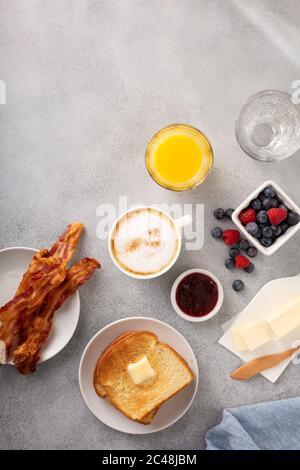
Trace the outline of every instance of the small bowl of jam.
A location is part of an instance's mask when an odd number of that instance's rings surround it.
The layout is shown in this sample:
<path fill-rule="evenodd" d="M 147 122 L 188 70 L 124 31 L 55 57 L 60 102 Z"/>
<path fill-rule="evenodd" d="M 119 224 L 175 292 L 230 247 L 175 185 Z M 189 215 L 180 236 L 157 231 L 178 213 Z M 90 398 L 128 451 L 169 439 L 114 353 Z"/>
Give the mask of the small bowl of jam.
<path fill-rule="evenodd" d="M 192 322 L 203 322 L 210 319 L 218 313 L 223 303 L 224 295 L 222 286 L 219 280 L 211 273 L 203 269 L 193 269 L 183 272 L 175 281 L 171 290 L 171 300 L 174 310 L 183 318 Z"/>

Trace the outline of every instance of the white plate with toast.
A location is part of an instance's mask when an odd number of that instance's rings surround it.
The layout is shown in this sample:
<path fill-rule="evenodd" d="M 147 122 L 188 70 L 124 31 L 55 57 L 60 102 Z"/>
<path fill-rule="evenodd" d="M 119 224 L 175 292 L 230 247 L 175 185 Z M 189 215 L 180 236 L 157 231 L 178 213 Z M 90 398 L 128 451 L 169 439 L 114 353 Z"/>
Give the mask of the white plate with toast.
<path fill-rule="evenodd" d="M 193 402 L 198 386 L 198 367 L 195 355 L 191 347 L 184 337 L 176 330 L 169 325 L 163 322 L 152 318 L 140 317 L 132 317 L 123 319 L 110 324 L 98 332 L 89 342 L 84 351 L 80 362 L 79 371 L 79 382 L 81 393 L 86 404 L 92 413 L 101 421 L 105 424 L 119 431 L 132 434 L 144 434 L 153 433 L 164 429 L 170 426 L 180 419 L 187 411 Z M 155 415 L 150 424 L 143 424 L 129 419 L 117 409 L 110 404 L 108 400 L 99 396 L 96 392 L 94 386 L 94 373 L 100 356 L 103 351 L 121 335 L 128 332 L 138 331 L 150 332 L 157 336 L 160 345 L 162 343 L 171 347 L 170 349 L 181 356 L 194 376 L 193 380 L 179 392 L 162 404 Z M 121 344 L 117 342 L 113 344 Z"/>
<path fill-rule="evenodd" d="M 79 293 L 77 292 L 71 296 L 65 302 L 59 309 L 53 319 L 53 326 L 49 337 L 41 352 L 41 357 L 39 362 L 43 362 L 51 358 L 61 351 L 65 347 L 72 337 L 76 329 L 78 323 L 80 310 L 80 304 Z M 33 248 L 25 247 L 13 247 L 0 250 L 0 307 L 7 302 L 13 297 L 16 291 L 24 273 L 28 268 L 30 262 L 38 250 Z M 7 362 L 12 364 L 12 361 Z"/>

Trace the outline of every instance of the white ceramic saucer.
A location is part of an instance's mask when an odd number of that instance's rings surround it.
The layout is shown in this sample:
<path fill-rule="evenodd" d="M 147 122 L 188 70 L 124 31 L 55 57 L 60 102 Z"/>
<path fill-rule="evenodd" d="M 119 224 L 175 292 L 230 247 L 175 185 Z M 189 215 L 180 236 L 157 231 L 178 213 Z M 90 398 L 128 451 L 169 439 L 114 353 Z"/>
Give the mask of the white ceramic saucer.
<path fill-rule="evenodd" d="M 84 351 L 80 362 L 79 373 L 79 383 L 81 392 L 85 402 L 92 413 L 100 420 L 107 425 L 119 431 L 132 434 L 145 434 L 157 432 L 170 426 L 181 418 L 187 411 L 193 402 L 198 386 L 198 368 L 196 358 L 190 345 L 180 333 L 172 327 L 161 321 L 152 318 L 140 317 L 132 317 L 119 320 L 110 324 L 98 332 L 89 342 Z M 129 420 L 122 413 L 118 411 L 104 399 L 99 397 L 96 393 L 93 386 L 93 374 L 98 359 L 102 351 L 117 337 L 128 330 L 145 330 L 154 332 L 158 336 L 159 340 L 167 343 L 175 349 L 188 363 L 195 375 L 195 380 L 186 388 L 164 404 L 158 412 L 150 425 L 143 425 Z"/>
<path fill-rule="evenodd" d="M 46 361 L 54 356 L 64 348 L 73 336 L 78 322 L 80 309 L 80 301 L 78 291 L 74 295 L 67 299 L 61 307 L 55 314 L 53 321 L 53 326 L 47 342 L 41 352 L 41 357 L 40 362 Z M 32 258 L 38 250 L 26 247 L 13 247 L 0 250 L 0 307 L 13 297 L 22 278 L 22 276 L 27 269 Z"/>

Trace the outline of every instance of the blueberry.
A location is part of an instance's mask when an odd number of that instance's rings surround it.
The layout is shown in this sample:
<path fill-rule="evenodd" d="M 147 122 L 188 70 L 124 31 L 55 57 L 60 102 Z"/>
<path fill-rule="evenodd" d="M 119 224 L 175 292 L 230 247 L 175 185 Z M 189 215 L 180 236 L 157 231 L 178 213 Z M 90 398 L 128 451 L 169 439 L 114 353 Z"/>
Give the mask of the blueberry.
<path fill-rule="evenodd" d="M 257 220 L 260 224 L 264 224 L 268 222 L 268 216 L 266 211 L 265 210 L 261 210 L 263 211 L 258 212 L 257 216 Z"/>
<path fill-rule="evenodd" d="M 258 230 L 258 226 L 255 222 L 251 222 L 246 225 L 246 229 L 249 234 L 253 236 L 255 236 Z"/>
<path fill-rule="evenodd" d="M 261 229 L 258 229 L 257 233 L 255 234 L 255 238 L 259 240 L 260 238 L 261 240 L 262 234 Z"/>
<path fill-rule="evenodd" d="M 248 256 L 252 258 L 256 257 L 258 253 L 258 251 L 256 247 L 250 246 L 247 251 Z"/>
<path fill-rule="evenodd" d="M 265 198 L 264 192 L 262 192 L 258 195 L 258 199 L 262 202 Z"/>
<path fill-rule="evenodd" d="M 286 205 L 284 204 L 280 204 L 279 207 L 280 208 L 286 211 L 288 211 L 288 209 Z"/>
<path fill-rule="evenodd" d="M 262 229 L 262 236 L 266 238 L 271 238 L 273 235 L 273 231 L 270 226 L 267 226 Z"/>
<path fill-rule="evenodd" d="M 289 226 L 293 226 L 297 224 L 299 221 L 299 215 L 297 213 L 290 211 L 288 215 L 287 222 Z"/>
<path fill-rule="evenodd" d="M 252 208 L 256 211 L 260 211 L 262 207 L 262 204 L 260 200 L 258 199 L 253 199 L 250 204 Z"/>
<path fill-rule="evenodd" d="M 225 267 L 228 269 L 232 269 L 236 266 L 235 265 L 233 258 L 229 257 L 231 258 L 227 258 L 225 261 Z"/>
<path fill-rule="evenodd" d="M 241 250 L 245 250 L 245 251 L 249 248 L 250 244 L 249 244 L 248 240 L 244 239 L 241 239 L 238 245 Z"/>
<path fill-rule="evenodd" d="M 271 208 L 277 208 L 279 205 L 279 203 L 277 199 L 273 198 L 272 200 L 271 198 Z"/>
<path fill-rule="evenodd" d="M 282 234 L 285 233 L 285 232 L 289 227 L 288 223 L 285 221 L 283 222 L 279 225 L 281 229 L 281 232 Z"/>
<path fill-rule="evenodd" d="M 216 227 L 212 229 L 211 232 L 212 237 L 216 239 L 221 238 L 223 233 L 222 229 L 220 227 Z"/>
<path fill-rule="evenodd" d="M 272 245 L 273 241 L 271 238 L 268 238 L 262 237 L 260 241 L 261 245 L 263 245 L 265 247 L 270 247 Z"/>
<path fill-rule="evenodd" d="M 272 206 L 272 199 L 270 198 L 266 198 L 262 201 L 262 205 L 263 209 L 267 210 L 271 208 Z"/>
<path fill-rule="evenodd" d="M 240 254 L 240 252 L 239 248 L 235 247 L 233 247 L 229 249 L 229 256 L 233 258 L 234 258 Z"/>
<path fill-rule="evenodd" d="M 218 208 L 214 211 L 214 215 L 216 219 L 221 220 L 223 219 L 225 214 L 223 209 L 222 208 Z"/>
<path fill-rule="evenodd" d="M 235 280 L 232 285 L 233 289 L 237 292 L 242 291 L 244 288 L 244 283 L 243 281 L 238 279 L 239 280 Z"/>
<path fill-rule="evenodd" d="M 254 271 L 255 267 L 256 266 L 252 263 L 250 263 L 245 269 L 244 267 L 244 271 L 247 273 L 252 273 Z"/>
<path fill-rule="evenodd" d="M 225 216 L 229 219 L 231 220 L 233 212 L 234 212 L 234 209 L 230 208 L 225 211 Z"/>
<path fill-rule="evenodd" d="M 278 225 L 271 225 L 270 227 L 273 233 L 273 237 L 277 238 L 278 237 L 281 235 L 282 231 L 281 227 Z"/>
<path fill-rule="evenodd" d="M 274 198 L 276 195 L 276 193 L 273 187 L 271 186 L 267 186 L 264 190 L 264 194 L 266 198 Z"/>

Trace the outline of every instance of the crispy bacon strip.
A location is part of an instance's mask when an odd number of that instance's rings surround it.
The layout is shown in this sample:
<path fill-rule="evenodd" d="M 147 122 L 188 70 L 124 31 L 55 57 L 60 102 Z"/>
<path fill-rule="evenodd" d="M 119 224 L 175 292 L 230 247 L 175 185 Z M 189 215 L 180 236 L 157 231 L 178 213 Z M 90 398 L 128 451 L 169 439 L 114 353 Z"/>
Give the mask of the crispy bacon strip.
<path fill-rule="evenodd" d="M 23 278 L 17 290 L 17 295 L 25 289 L 31 284 L 31 278 L 32 272 L 36 271 L 39 259 L 42 257 L 50 258 L 61 262 L 65 268 L 73 255 L 84 227 L 82 223 L 76 222 L 68 225 L 65 231 L 58 239 L 49 251 L 46 249 L 41 250 L 33 259 L 30 264 L 27 272 L 23 276 Z M 29 315 L 20 326 L 18 344 L 20 344 L 26 339 L 25 331 L 27 327 L 26 324 L 31 321 L 31 316 Z"/>
<path fill-rule="evenodd" d="M 35 311 L 38 311 L 46 296 L 51 290 L 59 285 L 64 279 L 66 275 L 65 267 L 75 250 L 84 226 L 80 223 L 73 223 L 68 226 L 66 230 L 59 238 L 50 251 L 43 249 L 38 252 L 33 258 L 28 269 L 24 275 L 16 293 L 13 299 L 0 309 L 0 365 L 5 363 L 12 347 L 16 342 L 19 335 L 22 337 L 22 331 L 25 326 L 30 320 Z"/>
<path fill-rule="evenodd" d="M 73 266 L 68 270 L 66 278 L 63 283 L 49 293 L 40 310 L 32 320 L 28 326 L 26 333 L 26 340 L 13 352 L 13 359 L 16 366 L 21 374 L 27 374 L 33 372 L 40 357 L 40 350 L 49 336 L 51 330 L 54 313 L 63 303 L 67 298 L 71 295 L 86 281 L 90 278 L 96 269 L 100 268 L 100 265 L 96 259 L 85 258 Z"/>
<path fill-rule="evenodd" d="M 37 271 L 32 271 L 30 277 L 31 281 L 30 285 L 18 295 L 17 295 L 0 309 L 0 364 L 5 364 L 11 348 L 17 337 L 23 321 L 41 306 L 48 293 L 62 283 L 66 275 L 66 271 L 60 262 L 51 258 L 41 258 L 38 260 Z"/>
<path fill-rule="evenodd" d="M 61 261 L 65 267 L 72 257 L 77 246 L 80 237 L 84 228 L 83 224 L 79 222 L 75 222 L 68 225 L 65 231 L 58 239 L 49 251 L 46 249 L 40 250 L 33 258 L 30 264 L 28 269 L 23 276 L 22 280 L 19 286 L 16 295 L 20 294 L 24 290 L 28 288 L 31 283 L 31 279 L 32 273 L 36 273 L 38 267 L 38 263 L 41 258 L 49 258 L 56 259 Z"/>

